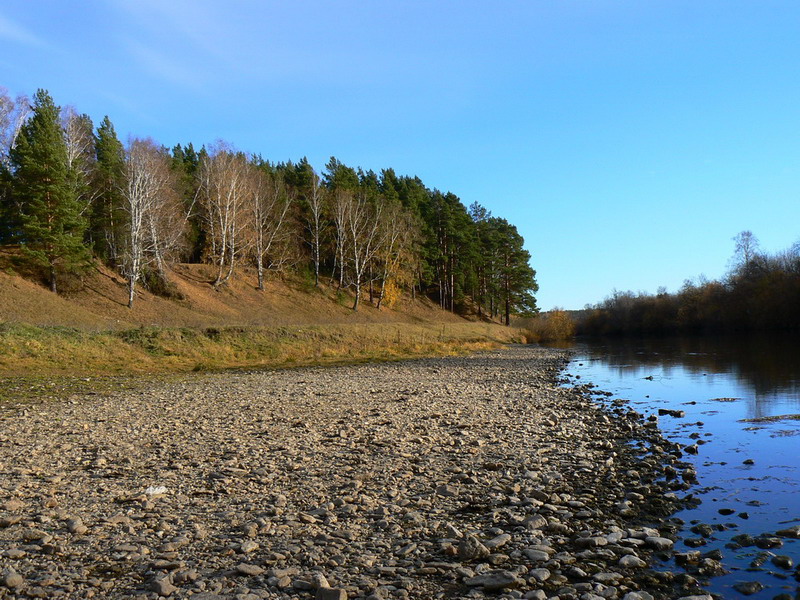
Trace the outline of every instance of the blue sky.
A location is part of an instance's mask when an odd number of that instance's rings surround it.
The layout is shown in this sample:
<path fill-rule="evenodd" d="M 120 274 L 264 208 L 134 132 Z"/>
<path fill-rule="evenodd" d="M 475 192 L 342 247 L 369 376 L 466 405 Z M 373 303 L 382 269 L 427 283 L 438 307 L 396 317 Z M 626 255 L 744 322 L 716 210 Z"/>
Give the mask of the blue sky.
<path fill-rule="evenodd" d="M 89 0 L 79 3 L 31 0 L 7 0 L 0 5 L 0 84 L 14 94 L 47 88 L 59 104 L 72 104 L 98 122 L 107 113 L 121 135 L 150 136 L 167 146 L 190 141 L 197 145 L 223 139 L 273 161 L 305 156 L 320 170 L 332 154 L 348 165 L 420 176 L 427 186 L 452 191 L 468 205 L 476 200 L 519 227 L 538 273 L 540 307 L 579 308 L 601 300 L 615 289 L 654 292 L 662 285 L 675 292 L 686 278 L 723 276 L 733 249 L 732 236 L 750 228 L 769 252 L 789 248 L 800 236 L 800 2 L 767 0 L 641 1 L 566 0 L 510 2 L 438 1 L 319 1 Z"/>

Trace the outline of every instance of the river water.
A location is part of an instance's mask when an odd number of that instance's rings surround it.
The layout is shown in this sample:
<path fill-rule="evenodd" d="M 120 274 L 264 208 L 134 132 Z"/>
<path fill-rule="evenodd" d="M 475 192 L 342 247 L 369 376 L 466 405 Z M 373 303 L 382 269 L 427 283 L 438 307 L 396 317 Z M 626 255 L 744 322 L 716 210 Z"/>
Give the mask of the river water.
<path fill-rule="evenodd" d="M 659 425 L 667 438 L 697 448 L 697 455 L 685 454 L 683 459 L 695 465 L 699 482 L 689 491 L 703 501 L 698 507 L 676 514 L 686 522 L 682 540 L 675 545 L 678 551 L 722 549 L 722 561 L 729 574 L 713 578 L 707 588 L 725 598 L 745 598 L 732 587 L 738 582 L 759 581 L 766 589 L 749 597 L 761 600 L 784 594 L 800 598 L 800 584 L 794 579 L 794 570 L 800 561 L 800 539 L 782 539 L 783 547 L 763 550 L 753 546 L 734 549 L 728 547 L 732 537 L 745 533 L 758 536 L 800 525 L 800 339 L 683 338 L 650 340 L 624 340 L 579 343 L 572 347 L 576 353 L 566 372 L 574 383 L 595 383 L 598 389 L 615 394 L 607 400 L 626 399 L 635 410 L 650 415 L 661 409 L 684 410 L 685 417 L 659 416 Z M 702 547 L 688 547 L 684 541 L 701 538 L 688 530 L 695 522 L 721 526 Z M 773 554 L 791 557 L 795 566 L 783 569 L 770 562 Z M 759 556 L 766 561 L 758 571 L 750 566 Z"/>

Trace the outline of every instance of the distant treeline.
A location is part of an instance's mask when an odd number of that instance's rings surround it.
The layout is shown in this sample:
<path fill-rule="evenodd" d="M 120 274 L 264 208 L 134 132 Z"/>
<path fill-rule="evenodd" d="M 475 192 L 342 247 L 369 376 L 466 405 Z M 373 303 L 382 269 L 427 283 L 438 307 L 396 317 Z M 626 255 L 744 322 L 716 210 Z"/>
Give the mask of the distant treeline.
<path fill-rule="evenodd" d="M 758 251 L 758 242 L 751 232 L 745 231 L 735 236 L 736 250 L 733 267 L 725 280 L 694 283 L 687 281 L 681 290 L 673 294 L 662 292 L 655 295 L 619 291 L 592 308 L 578 324 L 578 333 L 600 335 L 687 333 L 710 332 L 800 331 L 800 243 L 785 251 L 772 255 Z"/>
<path fill-rule="evenodd" d="M 393 301 L 402 290 L 429 295 L 450 311 L 473 310 L 482 316 L 501 317 L 535 312 L 536 275 L 516 227 L 476 203 L 467 209 L 456 195 L 427 188 L 418 177 L 398 176 L 390 167 L 378 173 L 351 167 L 332 157 L 320 174 L 306 161 L 275 163 L 244 153 L 221 141 L 198 150 L 190 143 L 169 149 L 148 138 L 131 138 L 123 145 L 107 116 L 96 129 L 90 118 L 69 107 L 59 108 L 47 92 L 39 89 L 31 103 L 25 96 L 13 100 L 0 89 L 0 244 L 19 244 L 29 265 L 56 292 L 60 281 L 98 259 L 118 270 L 128 283 L 130 306 L 134 303 L 138 284 L 156 291 L 168 289 L 168 267 L 175 262 L 209 263 L 215 266 L 214 286 L 224 285 L 245 264 L 256 270 L 261 290 L 267 273 L 291 273 L 308 277 L 317 286 L 324 277 L 339 288 L 353 290 L 356 310 L 365 291 L 377 307 Z"/>

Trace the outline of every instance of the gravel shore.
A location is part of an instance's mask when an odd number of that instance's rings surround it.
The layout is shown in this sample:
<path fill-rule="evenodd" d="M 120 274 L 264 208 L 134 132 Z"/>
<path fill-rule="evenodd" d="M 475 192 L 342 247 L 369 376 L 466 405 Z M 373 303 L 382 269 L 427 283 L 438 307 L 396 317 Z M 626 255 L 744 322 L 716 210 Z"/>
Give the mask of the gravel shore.
<path fill-rule="evenodd" d="M 465 357 L 269 372 L 202 374 L 126 392 L 90 395 L 8 409 L 0 413 L 0 598 L 192 598 L 196 600 L 456 598 L 613 599 L 675 598 L 702 593 L 692 576 L 650 570 L 655 556 L 670 557 L 675 526 L 667 519 L 694 473 L 678 460 L 675 447 L 660 437 L 655 423 L 618 402 L 596 403 L 589 386 L 565 388 L 558 384 L 566 353 L 522 346 Z"/>

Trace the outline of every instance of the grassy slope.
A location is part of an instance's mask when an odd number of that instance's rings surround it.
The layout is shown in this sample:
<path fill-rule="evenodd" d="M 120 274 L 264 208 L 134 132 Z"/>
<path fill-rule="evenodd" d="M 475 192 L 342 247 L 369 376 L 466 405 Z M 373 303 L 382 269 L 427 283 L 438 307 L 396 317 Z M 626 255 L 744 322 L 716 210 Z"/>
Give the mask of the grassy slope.
<path fill-rule="evenodd" d="M 183 297 L 174 301 L 140 291 L 133 309 L 126 308 L 126 286 L 113 272 L 101 267 L 84 278 L 82 284 L 61 297 L 13 272 L 13 262 L 5 261 L 5 272 L 0 271 L 0 376 L 75 376 L 180 372 L 209 369 L 284 366 L 358 360 L 372 360 L 444 354 L 484 348 L 519 339 L 518 332 L 495 324 L 472 323 L 442 310 L 426 300 L 403 298 L 394 308 L 377 310 L 366 301 L 356 314 L 351 309 L 352 297 L 325 285 L 318 289 L 303 281 L 270 281 L 266 291 L 256 291 L 253 273 L 245 273 L 218 291 L 211 286 L 212 270 L 204 265 L 177 265 L 171 281 Z"/>

